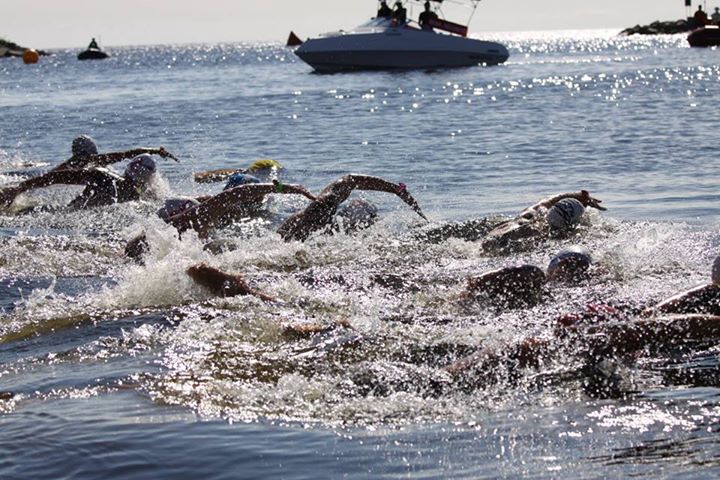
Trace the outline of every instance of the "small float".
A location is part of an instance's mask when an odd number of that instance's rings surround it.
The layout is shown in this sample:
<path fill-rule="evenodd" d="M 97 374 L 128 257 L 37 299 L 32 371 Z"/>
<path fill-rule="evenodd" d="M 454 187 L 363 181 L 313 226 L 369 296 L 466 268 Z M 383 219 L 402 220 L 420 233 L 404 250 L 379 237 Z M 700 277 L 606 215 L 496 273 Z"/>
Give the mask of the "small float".
<path fill-rule="evenodd" d="M 105 59 L 109 57 L 109 55 L 99 47 L 94 37 L 86 50 L 78 54 L 78 60 L 94 60 Z"/>
<path fill-rule="evenodd" d="M 688 43 L 693 47 L 703 47 L 720 46 L 720 26 L 716 25 L 706 25 L 706 26 L 692 31 L 687 38 Z"/>

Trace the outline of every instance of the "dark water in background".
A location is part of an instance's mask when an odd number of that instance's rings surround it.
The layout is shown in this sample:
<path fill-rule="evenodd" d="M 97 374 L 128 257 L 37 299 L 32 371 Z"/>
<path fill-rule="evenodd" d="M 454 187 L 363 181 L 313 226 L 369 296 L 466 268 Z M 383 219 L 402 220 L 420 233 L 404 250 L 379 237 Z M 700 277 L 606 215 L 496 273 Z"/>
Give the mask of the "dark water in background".
<path fill-rule="evenodd" d="M 529 310 L 498 311 L 477 306 L 466 308 L 447 300 L 460 291 L 466 276 L 520 260 L 544 266 L 561 242 L 512 258 L 484 257 L 477 243 L 452 240 L 438 244 L 413 243 L 405 233 L 421 223 L 393 198 L 366 194 L 381 206 L 383 221 L 360 237 L 337 236 L 287 244 L 259 224 L 260 236 L 239 239 L 232 231 L 219 234 L 237 243 L 239 250 L 211 256 L 192 235 L 180 240 L 152 214 L 158 205 L 149 201 L 69 214 L 40 213 L 0 217 L 0 393 L 0 478 L 197 478 L 382 476 L 535 477 L 671 476 L 704 477 L 717 474 L 720 452 L 716 438 L 720 406 L 717 387 L 718 347 L 710 342 L 668 357 L 644 356 L 614 364 L 624 395 L 606 400 L 588 393 L 572 354 L 540 370 L 472 392 L 432 390 L 445 365 L 468 351 L 551 330 L 555 316 L 597 299 L 645 305 L 707 280 L 709 265 L 718 250 L 716 119 L 720 72 L 717 49 L 690 50 L 682 37 L 617 38 L 606 32 L 556 32 L 503 36 L 513 55 L 505 66 L 447 71 L 317 75 L 278 45 L 153 46 L 111 49 L 111 60 L 80 63 L 66 50 L 29 67 L 14 60 L 0 61 L 0 182 L 12 182 L 28 162 L 36 169 L 66 159 L 73 136 L 87 132 L 107 151 L 163 144 L 183 162 L 161 164 L 167 194 L 216 191 L 220 188 L 192 185 L 191 172 L 247 164 L 255 158 L 275 158 L 288 167 L 287 178 L 316 190 L 346 172 L 369 173 L 406 183 L 435 223 L 516 211 L 551 193 L 586 188 L 605 201 L 609 212 L 591 215 L 573 242 L 588 246 L 602 270 L 590 285 L 560 289 L 544 304 Z M 247 275 L 250 283 L 288 301 L 280 309 L 248 298 L 212 299 L 185 276 L 184 269 L 200 260 Z M 281 325 L 301 321 L 329 322 L 344 318 L 355 328 L 314 339 L 288 339 Z M 146 267 L 130 264 L 121 255 L 123 243 L 143 228 L 154 246 Z M 282 197 L 270 205 L 281 216 L 304 202 Z M 51 200 L 68 198 L 65 189 L 52 189 Z M 398 289 L 377 279 L 399 276 Z"/>

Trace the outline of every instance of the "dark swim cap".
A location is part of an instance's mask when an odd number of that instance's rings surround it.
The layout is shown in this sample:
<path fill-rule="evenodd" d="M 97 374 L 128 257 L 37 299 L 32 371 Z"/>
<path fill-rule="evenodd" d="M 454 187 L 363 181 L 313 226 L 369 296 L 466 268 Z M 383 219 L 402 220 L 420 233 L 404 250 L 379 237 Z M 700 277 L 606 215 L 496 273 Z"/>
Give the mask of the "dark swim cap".
<path fill-rule="evenodd" d="M 164 202 L 164 206 L 156 212 L 160 218 L 167 222 L 169 218 L 179 214 L 193 207 L 197 206 L 200 202 L 193 198 L 172 198 L 174 199 L 169 199 Z"/>
<path fill-rule="evenodd" d="M 73 140 L 72 145 L 72 152 L 73 156 L 85 157 L 92 155 L 98 155 L 98 150 L 95 141 L 90 137 L 86 135 L 80 135 Z"/>
<path fill-rule="evenodd" d="M 142 184 L 147 182 L 156 171 L 156 163 L 149 154 L 143 154 L 133 158 L 125 169 L 125 177 L 137 184 Z"/>
<path fill-rule="evenodd" d="M 579 223 L 585 209 L 581 202 L 573 198 L 566 198 L 559 201 L 548 210 L 546 215 L 546 219 L 551 226 L 560 230 L 564 230 L 573 227 Z"/>
<path fill-rule="evenodd" d="M 589 269 L 592 263 L 592 257 L 585 248 L 575 246 L 562 250 L 552 258 L 548 266 L 547 271 L 548 278 L 565 281 L 581 278 Z"/>
<path fill-rule="evenodd" d="M 228 181 L 223 189 L 223 190 L 227 190 L 238 186 L 257 183 L 261 183 L 259 179 L 252 175 L 241 173 L 235 173 L 229 177 Z"/>
<path fill-rule="evenodd" d="M 338 209 L 337 216 L 343 218 L 343 227 L 347 230 L 356 230 L 372 226 L 376 221 L 378 214 L 378 210 L 376 206 L 366 200 L 360 199 L 354 199 Z"/>

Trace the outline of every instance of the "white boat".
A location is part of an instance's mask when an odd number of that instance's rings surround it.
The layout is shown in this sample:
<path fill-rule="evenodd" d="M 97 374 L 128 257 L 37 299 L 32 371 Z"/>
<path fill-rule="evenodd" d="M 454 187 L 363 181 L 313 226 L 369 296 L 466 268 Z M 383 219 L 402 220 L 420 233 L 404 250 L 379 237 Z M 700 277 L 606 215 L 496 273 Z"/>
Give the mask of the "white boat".
<path fill-rule="evenodd" d="M 375 18 L 349 31 L 341 31 L 330 33 L 306 41 L 294 51 L 301 59 L 320 72 L 330 72 L 350 70 L 409 69 L 436 69 L 485 65 L 495 65 L 505 62 L 510 55 L 503 44 L 467 38 L 467 27 L 436 18 L 423 28 L 413 22 L 400 22 L 391 18 Z M 479 0 L 469 0 L 475 8 Z M 439 33 L 438 29 L 445 30 L 454 33 Z"/>

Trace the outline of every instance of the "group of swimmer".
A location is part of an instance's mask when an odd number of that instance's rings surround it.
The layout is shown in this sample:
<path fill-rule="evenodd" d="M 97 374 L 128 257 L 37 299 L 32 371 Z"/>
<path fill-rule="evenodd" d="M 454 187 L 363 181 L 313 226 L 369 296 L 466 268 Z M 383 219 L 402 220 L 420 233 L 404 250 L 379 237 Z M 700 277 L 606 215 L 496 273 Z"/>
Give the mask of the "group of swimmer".
<path fill-rule="evenodd" d="M 407 23 L 407 11 L 400 0 L 396 1 L 394 5 L 394 9 L 390 8 L 385 0 L 381 0 L 376 19 L 377 18 L 385 18 L 390 19 L 399 25 L 403 25 Z M 438 15 L 431 8 L 430 1 L 426 0 L 424 4 L 424 11 L 419 15 L 418 22 L 422 28 L 432 30 L 431 21 L 438 19 Z"/>
<path fill-rule="evenodd" d="M 608 304 L 588 304 L 584 311 L 560 315 L 553 335 L 541 338 L 527 338 L 498 350 L 483 350 L 446 367 L 447 373 L 465 382 L 477 382 L 502 362 L 517 368 L 536 367 L 565 344 L 582 345 L 591 356 L 627 354 L 653 346 L 671 345 L 688 340 L 719 338 L 720 334 L 720 260 L 718 256 L 712 268 L 711 283 L 675 295 L 650 307 L 624 308 Z M 395 195 L 423 219 L 428 220 L 406 185 L 367 175 L 348 174 L 332 182 L 315 195 L 301 185 L 282 183 L 277 174 L 281 166 L 273 160 L 259 160 L 246 169 L 225 169 L 195 174 L 197 182 L 227 182 L 217 195 L 168 199 L 156 214 L 180 234 L 192 230 L 203 240 L 213 231 L 261 212 L 267 194 L 302 195 L 310 203 L 283 221 L 276 231 L 283 240 L 303 242 L 312 236 L 336 232 L 340 227 L 350 232 L 371 226 L 378 217 L 378 209 L 366 200 L 349 199 L 354 190 L 386 192 Z M 84 186 L 82 192 L 67 205 L 68 209 L 78 210 L 140 200 L 150 193 L 159 172 L 153 156 L 178 161 L 164 148 L 138 148 L 125 151 L 101 154 L 92 138 L 82 135 L 72 141 L 72 156 L 47 172 L 0 190 L 0 208 L 9 207 L 21 193 L 58 184 Z M 419 233 L 418 237 L 431 241 L 455 237 L 478 242 L 486 255 L 500 256 L 534 248 L 551 239 L 562 240 L 570 237 L 581 224 L 587 209 L 606 210 L 601 201 L 585 190 L 548 197 L 525 209 L 513 218 L 495 222 L 471 220 L 462 224 L 448 224 Z M 593 260 L 586 248 L 570 246 L 555 254 L 546 269 L 533 265 L 512 265 L 469 278 L 456 300 L 460 302 L 478 302 L 501 308 L 522 308 L 540 303 L 552 289 L 562 286 L 592 282 Z M 189 278 L 218 296 L 252 295 L 266 302 L 277 302 L 275 298 L 248 284 L 242 275 L 227 273 L 203 263 L 187 268 Z M 126 254 L 139 260 L 148 250 L 147 239 L 142 234 L 127 245 Z M 116 173 L 109 166 L 129 159 L 123 174 Z"/>

